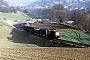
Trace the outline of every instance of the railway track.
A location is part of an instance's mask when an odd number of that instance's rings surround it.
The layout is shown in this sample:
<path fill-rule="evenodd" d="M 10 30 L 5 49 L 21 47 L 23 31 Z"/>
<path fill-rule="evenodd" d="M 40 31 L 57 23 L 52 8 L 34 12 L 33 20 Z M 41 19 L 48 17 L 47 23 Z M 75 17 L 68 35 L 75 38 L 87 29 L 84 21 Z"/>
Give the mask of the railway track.
<path fill-rule="evenodd" d="M 74 42 L 65 40 L 56 39 L 52 39 L 45 37 L 41 37 L 36 35 L 32 35 L 38 37 L 42 39 L 44 39 L 50 41 L 51 41 L 58 44 L 60 47 L 70 47 L 83 48 L 90 48 L 90 45 L 81 43 Z M 26 39 L 29 43 L 29 39 L 26 37 L 31 34 L 27 33 L 29 32 L 22 31 L 27 34 L 29 34 L 25 36 Z M 60 45 L 61 45 L 62 46 L 60 46 Z"/>
<path fill-rule="evenodd" d="M 70 45 L 70 47 L 83 48 L 90 48 L 90 45 L 81 43 L 74 42 L 65 40 L 56 39 L 52 39 L 45 37 L 41 37 L 37 35 L 33 34 L 31 34 L 23 30 L 19 27 L 19 25 L 14 26 L 19 30 L 25 33 L 26 34 L 27 34 L 25 37 L 25 38 L 27 41 L 28 43 L 29 41 L 30 40 L 26 37 L 29 35 L 32 35 L 38 37 L 42 39 L 47 39 L 45 40 L 54 41 L 52 42 L 57 43 L 64 47 L 69 47 Z"/>
<path fill-rule="evenodd" d="M 90 48 L 90 45 L 81 43 L 74 42 L 65 40 L 61 40 L 60 42 L 60 39 L 55 40 L 60 43 L 64 43 L 64 44 L 68 45 L 79 48 Z"/>

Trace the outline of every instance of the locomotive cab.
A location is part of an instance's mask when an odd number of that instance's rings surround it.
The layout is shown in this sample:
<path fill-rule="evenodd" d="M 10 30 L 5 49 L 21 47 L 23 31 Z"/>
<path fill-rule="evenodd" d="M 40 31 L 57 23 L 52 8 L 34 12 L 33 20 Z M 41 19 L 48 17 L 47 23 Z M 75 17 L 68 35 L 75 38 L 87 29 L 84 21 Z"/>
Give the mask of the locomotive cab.
<path fill-rule="evenodd" d="M 41 28 L 40 31 L 40 35 L 45 36 L 49 35 L 48 34 L 48 29 L 46 28 Z"/>
<path fill-rule="evenodd" d="M 36 31 L 34 31 L 37 36 L 38 35 L 40 34 L 40 28 L 35 27 L 35 29 L 34 30 Z"/>
<path fill-rule="evenodd" d="M 29 33 L 34 34 L 34 28 L 36 27 L 30 26 L 29 27 Z"/>

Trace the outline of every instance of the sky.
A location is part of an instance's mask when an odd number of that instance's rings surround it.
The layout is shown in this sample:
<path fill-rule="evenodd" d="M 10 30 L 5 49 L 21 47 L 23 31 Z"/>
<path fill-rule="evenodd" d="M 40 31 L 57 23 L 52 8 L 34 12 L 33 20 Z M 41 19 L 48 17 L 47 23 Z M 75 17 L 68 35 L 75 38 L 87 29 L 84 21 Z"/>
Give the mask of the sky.
<path fill-rule="evenodd" d="M 3 0 L 5 1 L 10 5 L 14 6 L 17 5 L 15 6 L 19 5 L 17 6 L 22 5 L 24 6 L 26 4 L 33 3 L 31 2 L 40 1 L 38 0 Z M 21 5 L 21 3 L 22 3 L 22 4 Z"/>
<path fill-rule="evenodd" d="M 14 2 L 22 1 L 23 2 L 24 1 L 29 2 L 33 2 L 38 0 L 5 0 L 3 1 Z"/>

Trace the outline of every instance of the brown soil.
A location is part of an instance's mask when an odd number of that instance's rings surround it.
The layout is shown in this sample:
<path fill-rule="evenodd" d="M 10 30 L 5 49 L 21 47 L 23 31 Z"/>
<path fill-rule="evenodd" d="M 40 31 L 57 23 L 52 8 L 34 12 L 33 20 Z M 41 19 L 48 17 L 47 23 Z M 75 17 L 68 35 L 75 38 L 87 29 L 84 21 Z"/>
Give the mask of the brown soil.
<path fill-rule="evenodd" d="M 15 47 L 17 48 L 13 47 L 15 48 L 0 48 L 0 60 L 90 60 L 90 49 L 83 49 L 79 48 L 81 49 L 73 48 L 51 48 L 53 47 L 45 48 L 46 47 L 42 48 L 44 47 L 40 48 L 34 47 L 36 48 L 32 47 L 33 48 L 27 47 Z"/>
<path fill-rule="evenodd" d="M 75 29 L 71 27 L 66 25 L 60 24 L 41 24 L 35 23 L 30 25 L 35 26 L 41 28 L 49 28 L 58 29 L 56 30 L 61 29 Z"/>

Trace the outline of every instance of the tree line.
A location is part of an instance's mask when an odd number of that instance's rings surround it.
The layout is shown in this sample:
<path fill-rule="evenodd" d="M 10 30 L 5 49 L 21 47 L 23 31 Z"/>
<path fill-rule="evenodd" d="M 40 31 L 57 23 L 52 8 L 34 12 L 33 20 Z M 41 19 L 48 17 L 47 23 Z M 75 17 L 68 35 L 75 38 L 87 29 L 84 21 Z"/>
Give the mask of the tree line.
<path fill-rule="evenodd" d="M 33 16 L 37 16 L 35 17 L 45 19 L 50 19 L 50 20 L 62 23 L 65 21 L 71 21 L 69 20 L 73 21 L 74 21 L 74 22 L 73 26 L 79 29 L 83 30 L 87 32 L 90 32 L 90 26 L 89 28 L 90 24 L 90 7 L 89 7 L 85 9 L 79 9 L 73 10 L 71 11 L 65 8 L 64 5 L 60 4 L 56 4 L 53 6 L 48 6 L 48 8 L 40 9 L 24 9 L 26 10 L 22 12 L 29 13 L 31 13 L 27 15 L 29 15 L 33 14 Z M 16 13 L 18 9 L 19 11 L 20 9 L 21 8 L 16 8 L 12 6 L 10 6 L 7 4 L 8 3 L 2 0 L 0 0 L 0 12 L 8 13 L 11 12 Z"/>
<path fill-rule="evenodd" d="M 6 13 L 13 12 L 11 13 L 16 13 L 17 11 L 18 10 L 14 7 L 10 7 L 4 6 L 0 6 L 0 12 Z"/>
<path fill-rule="evenodd" d="M 90 33 L 90 8 L 85 8 L 87 9 L 79 9 L 71 11 L 71 20 L 75 21 L 74 26 L 75 26 L 80 29 Z"/>
<path fill-rule="evenodd" d="M 26 11 L 34 15 L 39 18 L 46 19 L 50 19 L 50 20 L 62 23 L 65 21 L 74 21 L 73 27 L 74 26 L 76 28 L 83 30 L 87 32 L 90 32 L 90 8 L 89 7 L 85 9 L 76 9 L 71 11 L 65 8 L 64 5 L 60 4 L 55 4 L 55 5 L 51 7 L 51 6 L 47 8 L 41 9 L 37 9 L 25 10 L 26 13 Z"/>

